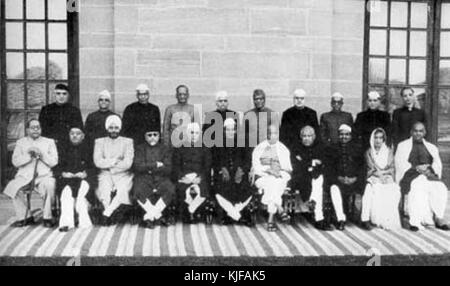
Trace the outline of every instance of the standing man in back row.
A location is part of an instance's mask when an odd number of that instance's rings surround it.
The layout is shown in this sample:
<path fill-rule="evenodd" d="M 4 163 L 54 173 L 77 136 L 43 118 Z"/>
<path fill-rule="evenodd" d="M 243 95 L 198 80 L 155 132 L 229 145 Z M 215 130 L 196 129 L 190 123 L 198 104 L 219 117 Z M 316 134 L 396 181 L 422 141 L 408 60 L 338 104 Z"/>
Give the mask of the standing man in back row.
<path fill-rule="evenodd" d="M 344 98 L 342 94 L 338 92 L 332 94 L 331 100 L 331 104 L 332 110 L 328 112 L 321 115 L 320 122 L 321 137 L 323 144 L 328 145 L 337 144 L 339 140 L 339 134 L 338 130 L 341 125 L 345 124 L 351 127 L 353 126 L 353 118 L 351 113 L 342 111 L 342 108 L 344 104 Z"/>
<path fill-rule="evenodd" d="M 144 135 L 148 129 L 156 129 L 160 128 L 161 124 L 160 111 L 159 107 L 149 102 L 150 93 L 147 85 L 143 84 L 139 84 L 136 89 L 136 96 L 138 101 L 127 106 L 124 111 L 123 118 L 123 124 L 122 135 L 129 138 L 133 139 L 134 147 L 145 142 Z"/>

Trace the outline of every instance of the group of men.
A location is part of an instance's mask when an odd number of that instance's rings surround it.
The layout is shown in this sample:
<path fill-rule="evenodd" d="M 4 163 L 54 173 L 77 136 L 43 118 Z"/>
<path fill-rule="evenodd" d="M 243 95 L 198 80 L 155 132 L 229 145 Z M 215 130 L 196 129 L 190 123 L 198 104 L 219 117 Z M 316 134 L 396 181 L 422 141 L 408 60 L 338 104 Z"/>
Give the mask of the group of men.
<path fill-rule="evenodd" d="M 166 108 L 162 123 L 159 107 L 149 102 L 150 90 L 144 83 L 136 88 L 137 101 L 125 107 L 122 118 L 110 110 L 112 97 L 106 89 L 98 94 L 99 111 L 89 114 L 84 125 L 81 112 L 69 102 L 68 87 L 59 83 L 55 89 L 56 102 L 42 108 L 39 118 L 26 123 L 27 136 L 17 141 L 11 162 L 18 170 L 16 176 L 7 186 L 4 193 L 13 199 L 17 220 L 13 225 L 17 227 L 33 224 L 34 220 L 22 191 L 31 187 L 41 195 L 44 201 L 44 227 L 54 227 L 57 222 L 51 206 L 60 203 L 59 231 L 67 231 L 75 226 L 86 227 L 92 225 L 89 208 L 96 204 L 101 206 L 101 225 L 114 223 L 114 215 L 122 205 L 137 205 L 142 213 L 142 225 L 151 229 L 157 224 L 166 225 L 175 211 L 184 222 L 191 223 L 208 218 L 216 211 L 224 224 L 238 222 L 253 225 L 251 215 L 259 198 L 262 205 L 269 212 L 268 231 L 276 230 L 275 216 L 284 221 L 290 218 L 283 208 L 282 198 L 288 188 L 299 193 L 300 212 L 312 212 L 316 228 L 330 230 L 329 219 L 324 215 L 327 193 L 331 198 L 337 229 L 344 230 L 347 215 L 354 213 L 354 194 L 363 194 L 368 178 L 364 154 L 371 145 L 371 135 L 380 128 L 386 133 L 386 144 L 398 149 L 395 162 L 397 168 L 396 179 L 405 195 L 410 193 L 407 206 L 411 230 L 419 230 L 423 224 L 433 224 L 442 229 L 449 229 L 443 218 L 447 197 L 447 190 L 440 181 L 442 166 L 436 147 L 425 140 L 425 113 L 414 107 L 414 92 L 410 87 L 402 90 L 405 106 L 394 112 L 392 122 L 390 114 L 381 110 L 381 97 L 376 91 L 368 94 L 368 109 L 358 114 L 354 123 L 352 114 L 342 111 L 344 96 L 336 92 L 331 99 L 332 111 L 324 114 L 318 120 L 316 111 L 305 105 L 306 91 L 299 89 L 293 93 L 294 106 L 285 111 L 279 121 L 276 113 L 265 106 L 266 96 L 263 90 L 255 90 L 253 96 L 254 108 L 242 115 L 228 109 L 228 95 L 224 90 L 216 94 L 217 110 L 206 113 L 203 121 L 199 110 L 189 103 L 189 88 L 183 84 L 176 88 L 177 103 Z M 367 228 L 368 223 L 366 218 L 362 221 Z"/>

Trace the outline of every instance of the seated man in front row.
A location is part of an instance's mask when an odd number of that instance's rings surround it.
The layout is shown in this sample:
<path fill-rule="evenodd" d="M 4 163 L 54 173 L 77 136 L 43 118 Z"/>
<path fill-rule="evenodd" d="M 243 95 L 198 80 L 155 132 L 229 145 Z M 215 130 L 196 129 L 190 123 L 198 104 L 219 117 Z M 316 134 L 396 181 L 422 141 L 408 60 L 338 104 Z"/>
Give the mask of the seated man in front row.
<path fill-rule="evenodd" d="M 293 190 L 299 190 L 300 194 L 302 205 L 307 207 L 306 211 L 313 211 L 314 215 L 316 229 L 325 230 L 331 230 L 331 228 L 324 219 L 323 208 L 324 160 L 325 150 L 321 143 L 316 141 L 315 129 L 310 126 L 306 126 L 300 130 L 300 142 L 295 145 L 291 153 L 291 159 L 293 167 L 293 175 L 291 183 Z"/>
<path fill-rule="evenodd" d="M 434 225 L 438 228 L 444 230 L 450 230 L 449 225 L 444 222 L 444 217 L 448 194 L 447 188 L 441 180 L 442 170 L 442 163 L 439 154 L 438 148 L 425 140 L 426 130 L 423 123 L 418 122 L 414 124 L 411 132 L 411 138 L 404 141 L 398 145 L 397 152 L 395 156 L 396 178 L 400 184 L 402 193 L 408 194 L 407 205 L 407 211 L 409 215 L 409 222 L 411 231 L 417 231 L 423 228 L 424 225 Z"/>
<path fill-rule="evenodd" d="M 133 162 L 134 150 L 132 139 L 119 136 L 122 124 L 120 117 L 116 115 L 111 115 L 106 119 L 105 126 L 108 132 L 108 137 L 96 139 L 94 150 L 94 163 L 100 170 L 98 177 L 99 184 L 96 195 L 101 202 L 104 208 L 102 219 L 102 225 L 108 225 L 111 223 L 111 215 L 122 205 L 131 205 L 129 194 L 133 183 L 133 175 L 130 171 Z"/>
<path fill-rule="evenodd" d="M 224 142 L 223 146 L 218 146 L 213 148 L 213 160 L 215 196 L 220 207 L 219 212 L 223 224 L 227 224 L 237 221 L 244 223 L 249 226 L 253 225 L 250 214 L 249 204 L 252 199 L 252 194 L 248 179 L 249 165 L 246 161 L 246 151 L 245 147 L 238 147 L 237 130 L 237 123 L 233 118 L 227 118 L 224 123 Z"/>
<path fill-rule="evenodd" d="M 41 125 L 37 119 L 33 119 L 27 122 L 27 136 L 17 141 L 12 158 L 12 164 L 19 169 L 13 180 L 9 182 L 3 193 L 12 199 L 16 214 L 17 221 L 12 224 L 13 227 L 22 227 L 28 225 L 33 224 L 34 220 L 30 210 L 27 210 L 27 205 L 23 194 L 20 190 L 25 187 L 29 187 L 35 177 L 35 189 L 44 200 L 43 216 L 44 222 L 44 227 L 53 227 L 55 224 L 52 214 L 52 204 L 54 200 L 55 180 L 51 169 L 56 166 L 58 162 L 58 155 L 56 146 L 54 140 L 41 136 Z"/>
<path fill-rule="evenodd" d="M 160 129 L 155 126 L 146 128 L 149 131 L 144 134 L 145 142 L 137 146 L 135 152 L 133 167 L 135 173 L 133 187 L 134 194 L 139 204 L 145 212 L 142 225 L 147 228 L 153 228 L 156 224 L 167 225 L 168 221 L 166 220 L 167 208 L 171 203 L 175 195 L 175 187 L 170 180 L 172 165 L 172 154 L 170 148 L 160 142 Z"/>
<path fill-rule="evenodd" d="M 75 221 L 74 217 L 76 212 L 78 216 L 78 226 L 84 228 L 93 226 L 88 211 L 89 204 L 88 199 L 93 202 L 94 197 L 93 192 L 96 186 L 95 168 L 90 155 L 88 142 L 86 141 L 82 126 L 75 125 L 70 128 L 69 135 L 69 142 L 58 145 L 59 161 L 58 165 L 55 169 L 56 185 L 56 194 L 60 196 L 61 208 L 61 213 L 59 221 L 59 231 L 66 232 L 70 229 L 75 227 Z"/>
<path fill-rule="evenodd" d="M 359 144 L 352 140 L 352 131 L 350 126 L 344 124 L 339 127 L 339 143 L 330 147 L 327 152 L 326 173 L 326 184 L 330 187 L 331 197 L 337 220 L 337 229 L 341 231 L 345 229 L 345 223 L 348 215 L 355 217 L 355 205 L 351 198 L 358 194 L 362 194 L 364 186 L 364 176 L 366 169 L 363 154 Z"/>
<path fill-rule="evenodd" d="M 212 158 L 210 150 L 203 146 L 201 135 L 201 129 L 199 124 L 194 122 L 187 125 L 186 130 L 186 136 L 187 142 L 182 146 L 174 149 L 173 158 L 173 171 L 174 181 L 178 182 L 177 190 L 178 204 L 178 208 L 184 222 L 189 223 L 194 223 L 202 219 L 205 219 L 209 208 L 209 193 L 212 162 Z"/>

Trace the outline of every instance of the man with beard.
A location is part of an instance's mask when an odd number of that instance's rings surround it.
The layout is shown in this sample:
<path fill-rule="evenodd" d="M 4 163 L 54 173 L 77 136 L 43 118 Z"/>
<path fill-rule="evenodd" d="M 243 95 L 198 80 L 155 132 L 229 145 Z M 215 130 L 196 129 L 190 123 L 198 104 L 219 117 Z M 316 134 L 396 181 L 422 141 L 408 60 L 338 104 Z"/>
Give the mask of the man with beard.
<path fill-rule="evenodd" d="M 216 192 L 215 197 L 220 207 L 219 211 L 223 224 L 228 224 L 234 221 L 239 221 L 251 226 L 253 223 L 251 219 L 251 211 L 248 207 L 252 199 L 252 194 L 247 175 L 251 166 L 246 160 L 245 147 L 237 147 L 237 123 L 231 118 L 227 118 L 224 123 L 224 128 L 225 138 L 223 147 L 214 147 L 212 151 L 213 153 L 214 187 Z"/>
<path fill-rule="evenodd" d="M 415 108 L 416 101 L 416 97 L 414 91 L 411 87 L 403 87 L 400 93 L 404 103 L 404 106 L 395 110 L 393 114 L 393 138 L 395 147 L 401 142 L 409 138 L 410 134 L 413 124 L 417 122 L 423 122 L 426 126 L 426 116 L 424 111 L 416 107 Z"/>
<path fill-rule="evenodd" d="M 364 158 L 359 144 L 352 139 L 352 131 L 350 126 L 342 125 L 339 129 L 339 143 L 330 147 L 327 152 L 326 169 L 326 185 L 330 187 L 331 197 L 337 220 L 337 228 L 344 231 L 347 215 L 354 215 L 354 203 L 351 199 L 357 194 L 362 194 L 363 190 L 364 176 L 366 170 L 364 162 Z"/>
<path fill-rule="evenodd" d="M 316 134 L 318 134 L 319 130 L 319 126 L 317 118 L 317 113 L 312 109 L 306 106 L 305 105 L 305 100 L 306 92 L 302 89 L 298 89 L 294 91 L 293 98 L 294 106 L 284 111 L 282 116 L 280 130 L 280 140 L 290 151 L 296 145 L 298 141 L 298 137 L 302 128 L 306 126 L 310 126 L 314 128 Z"/>
<path fill-rule="evenodd" d="M 206 217 L 209 207 L 211 169 L 212 163 L 212 158 L 210 150 L 204 147 L 201 138 L 201 129 L 199 124 L 194 122 L 187 125 L 186 132 L 186 141 L 184 146 L 174 149 L 173 158 L 173 173 L 174 181 L 178 181 L 177 191 L 178 205 L 183 221 L 187 223 L 194 223 Z"/>
<path fill-rule="evenodd" d="M 148 128 L 160 128 L 161 124 L 160 111 L 159 107 L 149 102 L 150 94 L 148 86 L 144 84 L 139 84 L 136 89 L 136 96 L 138 101 L 131 104 L 126 107 L 123 114 L 123 125 L 122 132 L 123 136 L 133 139 L 134 147 L 145 142 L 143 135 Z"/>
<path fill-rule="evenodd" d="M 337 144 L 339 139 L 338 130 L 341 125 L 345 124 L 349 126 L 353 126 L 353 118 L 351 113 L 342 111 L 342 109 L 344 102 L 344 96 L 340 93 L 337 92 L 332 95 L 331 102 L 332 111 L 322 114 L 320 121 L 321 138 L 323 143 L 327 145 Z"/>
<path fill-rule="evenodd" d="M 314 212 L 315 227 L 321 230 L 331 230 L 331 227 L 324 221 L 323 206 L 324 165 L 325 149 L 316 139 L 314 128 L 310 126 L 304 126 L 300 132 L 300 141 L 293 149 L 291 153 L 291 159 L 293 167 L 293 174 L 291 182 L 292 189 L 300 191 L 301 203 L 306 206 L 306 210 Z"/>
<path fill-rule="evenodd" d="M 79 126 L 83 124 L 80 110 L 68 102 L 69 96 L 69 91 L 67 86 L 63 84 L 57 84 L 54 91 L 56 101 L 53 103 L 42 107 L 39 117 L 39 121 L 41 124 L 43 137 L 54 139 L 56 144 L 66 144 L 69 140 L 68 136 L 70 127 L 77 124 Z"/>
<path fill-rule="evenodd" d="M 56 194 L 60 197 L 61 207 L 61 214 L 59 222 L 59 231 L 66 232 L 75 227 L 75 213 L 78 217 L 78 226 L 82 228 L 90 227 L 92 223 L 88 213 L 89 204 L 88 199 L 93 202 L 93 195 L 96 185 L 95 170 L 85 138 L 82 126 L 74 126 L 70 129 L 69 136 L 71 142 L 59 147 L 59 161 L 58 165 L 55 169 L 55 176 L 57 180 Z"/>
<path fill-rule="evenodd" d="M 106 90 L 104 90 L 99 93 L 98 98 L 98 103 L 99 109 L 96 111 L 88 115 L 86 120 L 85 127 L 85 139 L 91 153 L 92 155 L 93 151 L 95 142 L 96 139 L 108 136 L 107 130 L 105 128 L 105 122 L 107 117 L 116 113 L 110 111 L 111 99 L 111 94 Z"/>
<path fill-rule="evenodd" d="M 27 136 L 17 141 L 12 157 L 12 163 L 18 170 L 13 180 L 9 182 L 3 193 L 12 199 L 16 215 L 17 221 L 12 224 L 13 227 L 22 227 L 28 225 L 33 224 L 34 220 L 30 210 L 27 209 L 27 205 L 21 189 L 32 187 L 31 181 L 35 182 L 33 191 L 37 191 L 44 201 L 43 213 L 44 227 L 53 227 L 55 223 L 52 214 L 52 204 L 54 200 L 55 184 L 55 180 L 53 176 L 52 168 L 56 166 L 58 162 L 58 155 L 54 140 L 41 136 L 41 126 L 38 120 L 34 119 L 28 121 L 26 126 Z"/>
<path fill-rule="evenodd" d="M 447 188 L 441 180 L 442 172 L 442 163 L 439 154 L 438 148 L 424 139 L 426 135 L 425 125 L 419 122 L 414 124 L 411 133 L 411 138 L 404 141 L 399 144 L 395 155 L 396 179 L 400 184 L 402 193 L 408 194 L 407 205 L 407 211 L 409 215 L 410 230 L 415 231 L 424 229 L 424 225 L 434 225 L 438 228 L 444 230 L 450 230 L 449 226 L 444 220 L 445 210 L 447 202 L 448 192 Z"/>
<path fill-rule="evenodd" d="M 172 168 L 172 154 L 170 148 L 164 145 L 160 142 L 160 129 L 154 128 L 149 128 L 143 136 L 146 142 L 141 144 L 136 147 L 134 159 L 133 168 L 135 174 L 134 178 L 133 189 L 134 195 L 145 213 L 143 220 L 143 226 L 147 228 L 153 228 L 156 224 L 167 225 L 167 208 L 171 203 L 175 195 L 175 187 L 170 180 Z"/>
<path fill-rule="evenodd" d="M 171 147 L 175 146 L 179 147 L 184 140 L 185 139 L 178 136 L 184 133 L 179 127 L 184 127 L 189 123 L 194 122 L 196 119 L 194 114 L 195 110 L 194 106 L 188 103 L 189 98 L 190 96 L 188 87 L 184 85 L 179 85 L 176 89 L 176 95 L 177 103 L 169 106 L 166 108 L 164 117 L 163 128 L 164 144 Z M 174 139 L 172 138 L 172 134 L 175 130 L 179 130 L 180 132 L 176 134 Z"/>
<path fill-rule="evenodd" d="M 362 147 L 364 153 L 370 146 L 370 138 L 373 131 L 377 128 L 381 128 L 386 131 L 387 137 L 387 145 L 390 146 L 391 138 L 391 122 L 389 113 L 385 111 L 380 110 L 381 101 L 380 100 L 381 97 L 379 93 L 375 91 L 371 91 L 373 92 L 369 92 L 367 101 L 368 105 L 368 109 L 358 114 L 354 125 L 354 129 L 355 139 L 359 141 Z"/>
<path fill-rule="evenodd" d="M 116 115 L 110 115 L 105 122 L 105 127 L 108 132 L 108 137 L 100 138 L 95 141 L 94 156 L 94 162 L 96 166 L 100 171 L 98 178 L 99 184 L 96 195 L 101 202 L 104 208 L 102 220 L 105 226 L 111 223 L 110 217 L 120 205 L 131 205 L 129 194 L 132 187 L 133 179 L 133 175 L 130 171 L 133 162 L 134 154 L 134 148 L 132 139 L 119 136 L 122 124 L 120 117 Z"/>

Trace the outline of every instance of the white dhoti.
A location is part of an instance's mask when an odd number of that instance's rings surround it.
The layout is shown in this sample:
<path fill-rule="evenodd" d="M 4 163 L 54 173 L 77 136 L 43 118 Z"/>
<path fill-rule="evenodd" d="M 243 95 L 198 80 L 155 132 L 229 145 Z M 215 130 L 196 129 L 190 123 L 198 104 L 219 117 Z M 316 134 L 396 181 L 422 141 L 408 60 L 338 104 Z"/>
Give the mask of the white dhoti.
<path fill-rule="evenodd" d="M 312 191 L 310 197 L 310 201 L 314 201 L 315 202 L 315 206 L 314 211 L 315 221 L 320 221 L 324 219 L 323 212 L 323 177 L 322 175 L 317 178 L 318 179 L 313 179 L 312 182 Z"/>
<path fill-rule="evenodd" d="M 160 219 L 162 217 L 162 213 L 166 207 L 166 205 L 162 199 L 160 198 L 154 205 L 147 199 L 145 203 L 143 203 L 138 200 L 139 205 L 144 209 L 145 213 L 144 218 L 142 219 L 152 221 Z"/>
<path fill-rule="evenodd" d="M 268 212 L 272 214 L 276 213 L 278 208 L 282 206 L 282 196 L 287 186 L 287 184 L 290 178 L 289 175 L 282 173 L 282 178 L 277 178 L 273 176 L 269 175 L 264 176 L 260 178 L 255 181 L 255 186 L 259 189 L 263 191 L 263 194 L 261 199 L 261 203 L 267 206 Z"/>
<path fill-rule="evenodd" d="M 346 216 L 344 212 L 343 200 L 342 197 L 341 192 L 338 186 L 336 185 L 332 185 L 330 189 L 332 202 L 336 215 L 338 221 L 346 221 Z"/>
<path fill-rule="evenodd" d="M 241 217 L 241 213 L 244 208 L 249 204 L 252 198 L 251 195 L 246 201 L 235 204 L 233 204 L 229 201 L 219 194 L 216 194 L 216 197 L 217 201 L 222 208 L 226 211 L 227 215 L 233 219 L 233 220 L 238 221 Z"/>
<path fill-rule="evenodd" d="M 89 204 L 86 198 L 86 196 L 89 190 L 89 184 L 83 180 L 80 185 L 78 192 L 78 194 L 76 198 L 73 197 L 71 187 L 67 186 L 63 188 L 60 200 L 61 204 L 61 214 L 59 222 L 59 227 L 75 228 L 75 222 L 74 220 L 75 212 L 78 216 L 79 228 L 86 228 L 92 226 L 92 223 L 88 213 Z"/>
<path fill-rule="evenodd" d="M 104 210 L 103 215 L 108 217 L 122 204 L 131 205 L 129 194 L 133 184 L 133 175 L 129 173 L 112 174 L 108 171 L 104 171 L 99 174 L 99 185 L 96 194 L 98 198 L 104 206 Z M 112 192 L 116 192 L 116 195 L 111 199 Z"/>
<path fill-rule="evenodd" d="M 27 205 L 26 196 L 21 192 L 19 190 L 31 182 L 31 179 L 27 179 L 19 176 L 9 182 L 4 191 L 4 194 L 8 196 L 12 199 L 16 215 L 16 220 L 23 220 L 27 211 Z M 52 219 L 52 206 L 54 202 L 55 184 L 55 179 L 51 176 L 44 176 L 42 177 L 37 177 L 35 181 L 35 191 L 40 195 L 43 200 L 43 219 Z M 27 218 L 31 217 L 31 212 L 28 211 Z"/>
<path fill-rule="evenodd" d="M 415 226 L 422 230 L 424 225 L 434 225 L 435 223 L 434 218 L 440 219 L 444 218 L 447 201 L 448 193 L 447 187 L 441 181 L 430 181 L 423 175 L 421 175 L 412 181 L 407 203 L 407 209 L 409 216 L 409 221 L 411 226 Z"/>
<path fill-rule="evenodd" d="M 361 221 L 370 221 L 377 226 L 386 229 L 393 229 L 401 227 L 399 211 L 398 207 L 399 205 L 401 195 L 399 186 L 395 183 L 385 184 L 378 183 L 374 184 L 367 184 L 362 199 L 362 206 Z"/>

